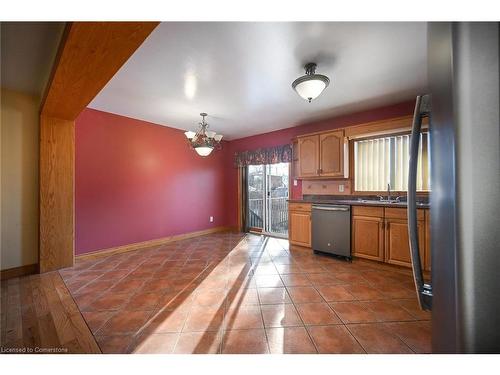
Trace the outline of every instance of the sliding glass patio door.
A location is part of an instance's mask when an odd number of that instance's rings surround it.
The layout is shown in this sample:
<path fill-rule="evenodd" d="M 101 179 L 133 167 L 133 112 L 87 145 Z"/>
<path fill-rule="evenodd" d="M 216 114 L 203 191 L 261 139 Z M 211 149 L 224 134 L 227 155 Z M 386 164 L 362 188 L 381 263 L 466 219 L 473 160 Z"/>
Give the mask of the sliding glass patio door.
<path fill-rule="evenodd" d="M 287 237 L 288 233 L 288 204 L 287 200 L 289 195 L 289 163 L 275 163 L 277 164 L 257 165 L 248 165 L 248 174 L 247 195 L 248 199 L 247 210 L 247 222 L 250 231 L 256 231 L 282 237 Z"/>

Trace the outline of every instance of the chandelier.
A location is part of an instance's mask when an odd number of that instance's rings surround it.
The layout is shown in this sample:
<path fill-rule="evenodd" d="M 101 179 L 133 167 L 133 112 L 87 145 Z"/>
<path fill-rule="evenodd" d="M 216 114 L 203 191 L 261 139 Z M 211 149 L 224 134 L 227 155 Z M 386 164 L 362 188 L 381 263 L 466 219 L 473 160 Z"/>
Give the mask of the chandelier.
<path fill-rule="evenodd" d="M 207 113 L 199 113 L 202 117 L 202 122 L 199 123 L 200 127 L 196 132 L 191 131 L 187 131 L 184 133 L 188 139 L 190 145 L 199 155 L 204 157 L 209 155 L 215 149 L 221 149 L 221 140 L 223 136 L 212 131 L 207 130 L 209 125 L 205 120 Z"/>
<path fill-rule="evenodd" d="M 297 93 L 297 94 L 310 103 L 314 99 L 318 97 L 329 84 L 330 82 L 329 78 L 325 75 L 315 74 L 316 64 L 314 63 L 309 63 L 304 66 L 305 71 L 305 75 L 298 78 L 292 83 L 292 87 Z"/>

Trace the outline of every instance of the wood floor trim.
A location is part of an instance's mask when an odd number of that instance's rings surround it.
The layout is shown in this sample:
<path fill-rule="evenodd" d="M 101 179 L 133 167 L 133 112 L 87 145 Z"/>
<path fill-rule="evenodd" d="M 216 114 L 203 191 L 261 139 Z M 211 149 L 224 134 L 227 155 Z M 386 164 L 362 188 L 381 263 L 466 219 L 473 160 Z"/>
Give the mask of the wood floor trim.
<path fill-rule="evenodd" d="M 74 256 L 76 260 L 86 260 L 132 251 L 162 245 L 169 243 L 201 236 L 216 233 L 222 232 L 235 231 L 235 228 L 228 226 L 221 226 L 204 230 L 166 237 L 130 244 L 95 251 Z"/>
<path fill-rule="evenodd" d="M 0 280 L 5 280 L 17 277 L 20 277 L 35 274 L 39 272 L 39 269 L 38 264 L 28 264 L 30 265 L 26 265 L 3 270 L 0 271 Z"/>

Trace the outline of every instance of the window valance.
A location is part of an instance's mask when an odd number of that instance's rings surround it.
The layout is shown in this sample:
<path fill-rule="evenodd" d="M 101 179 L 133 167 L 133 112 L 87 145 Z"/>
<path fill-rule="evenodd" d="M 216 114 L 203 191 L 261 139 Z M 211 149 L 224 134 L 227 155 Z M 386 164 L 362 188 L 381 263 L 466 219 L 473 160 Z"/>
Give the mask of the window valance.
<path fill-rule="evenodd" d="M 292 144 L 285 144 L 285 145 L 268 148 L 263 148 L 255 150 L 235 153 L 235 165 L 238 167 L 243 167 L 248 165 L 252 165 L 271 164 L 285 162 L 292 162 Z"/>

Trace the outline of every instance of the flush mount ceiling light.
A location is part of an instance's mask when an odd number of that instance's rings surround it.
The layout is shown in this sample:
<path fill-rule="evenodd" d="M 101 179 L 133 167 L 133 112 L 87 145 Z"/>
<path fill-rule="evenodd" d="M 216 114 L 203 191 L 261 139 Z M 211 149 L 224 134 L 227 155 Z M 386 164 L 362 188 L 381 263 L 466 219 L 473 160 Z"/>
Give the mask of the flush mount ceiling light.
<path fill-rule="evenodd" d="M 309 63 L 304 66 L 306 71 L 305 75 L 298 78 L 292 83 L 292 87 L 302 98 L 306 100 L 310 103 L 311 101 L 319 96 L 329 84 L 330 82 L 329 78 L 325 75 L 315 74 L 315 70 L 317 65 L 314 63 Z"/>
<path fill-rule="evenodd" d="M 220 149 L 221 147 L 220 143 L 223 136 L 212 131 L 207 130 L 209 125 L 205 122 L 206 113 L 199 113 L 202 117 L 202 122 L 199 123 L 200 126 L 197 132 L 187 131 L 184 133 L 188 139 L 190 145 L 199 155 L 204 157 L 209 155 L 214 149 Z"/>

